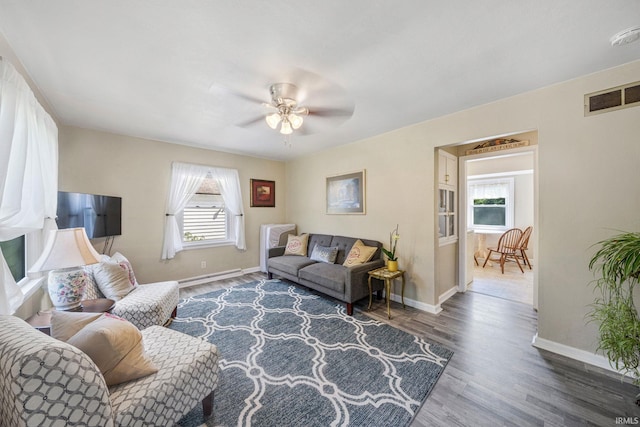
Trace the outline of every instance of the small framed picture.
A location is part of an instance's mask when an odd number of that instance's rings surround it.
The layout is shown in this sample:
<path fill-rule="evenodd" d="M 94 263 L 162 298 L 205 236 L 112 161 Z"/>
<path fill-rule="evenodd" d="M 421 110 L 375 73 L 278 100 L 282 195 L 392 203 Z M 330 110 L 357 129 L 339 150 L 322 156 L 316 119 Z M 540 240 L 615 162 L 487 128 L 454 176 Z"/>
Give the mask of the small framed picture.
<path fill-rule="evenodd" d="M 251 179 L 251 207 L 275 207 L 275 181 L 256 179 Z"/>
<path fill-rule="evenodd" d="M 326 214 L 366 214 L 365 203 L 366 192 L 365 181 L 365 170 L 326 177 Z"/>

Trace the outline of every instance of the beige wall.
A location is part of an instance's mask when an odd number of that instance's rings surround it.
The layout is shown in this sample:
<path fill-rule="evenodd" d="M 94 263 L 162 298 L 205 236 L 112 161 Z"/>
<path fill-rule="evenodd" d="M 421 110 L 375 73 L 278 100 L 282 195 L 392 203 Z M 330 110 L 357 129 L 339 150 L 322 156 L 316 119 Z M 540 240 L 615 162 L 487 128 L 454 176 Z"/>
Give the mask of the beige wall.
<path fill-rule="evenodd" d="M 408 269 L 408 287 L 406 295 L 426 304 L 436 304 L 437 298 L 434 271 L 434 147 L 452 145 L 531 130 L 538 130 L 538 166 L 539 216 L 538 221 L 539 337 L 582 350 L 593 351 L 597 344 L 596 325 L 586 323 L 585 315 L 594 296 L 589 284 L 593 278 L 587 267 L 594 243 L 612 234 L 612 229 L 640 230 L 640 192 L 638 188 L 637 164 L 640 157 L 640 108 L 632 108 L 585 118 L 583 112 L 583 94 L 635 81 L 640 73 L 640 60 L 630 64 L 429 121 L 292 161 L 287 164 L 287 221 L 297 222 L 301 231 L 325 232 L 372 238 L 386 242 L 390 230 L 399 222 L 401 238 L 398 248 L 401 267 Z M 367 169 L 367 216 L 333 216 L 324 214 L 324 176 L 353 170 Z"/>
<path fill-rule="evenodd" d="M 61 127 L 59 137 L 59 186 L 61 191 L 69 191 L 110 195 L 122 197 L 122 236 L 116 237 L 112 253 L 119 251 L 129 258 L 141 283 L 163 280 L 176 280 L 240 268 L 245 269 L 259 266 L 259 228 L 262 223 L 280 223 L 284 221 L 286 185 L 284 177 L 285 169 L 283 162 L 273 161 L 123 136 L 71 127 Z M 172 161 L 186 162 L 238 169 L 244 202 L 247 251 L 240 251 L 232 246 L 187 250 L 178 253 L 173 260 L 161 261 L 165 207 L 169 186 Z M 250 181 L 251 177 L 276 181 L 276 208 L 250 208 Z M 93 242 L 98 251 L 102 251 L 104 239 L 97 239 Z M 206 261 L 207 268 L 201 269 L 201 261 Z"/>

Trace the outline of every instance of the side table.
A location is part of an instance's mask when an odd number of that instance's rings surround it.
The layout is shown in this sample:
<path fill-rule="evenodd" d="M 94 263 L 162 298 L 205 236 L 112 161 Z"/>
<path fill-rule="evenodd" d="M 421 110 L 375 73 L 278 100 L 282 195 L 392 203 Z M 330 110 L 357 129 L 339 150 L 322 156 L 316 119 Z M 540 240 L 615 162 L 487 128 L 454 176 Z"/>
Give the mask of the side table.
<path fill-rule="evenodd" d="M 96 313 L 109 312 L 115 307 L 115 301 L 111 299 L 101 298 L 99 299 L 85 300 L 81 301 L 81 306 L 77 309 L 68 311 L 81 312 L 87 312 Z M 52 310 L 48 310 L 40 311 L 25 320 L 33 327 L 48 335 L 51 335 L 51 316 Z"/>
<path fill-rule="evenodd" d="M 385 267 L 383 267 L 368 272 L 369 304 L 368 308 L 370 311 L 372 304 L 372 289 L 371 282 L 372 278 L 383 280 L 385 285 L 385 291 L 387 302 L 387 306 L 388 318 L 391 319 L 390 302 L 391 285 L 394 279 L 401 277 L 402 281 L 401 297 L 403 308 L 405 308 L 404 299 L 405 278 L 404 271 L 400 270 L 392 272 Z"/>

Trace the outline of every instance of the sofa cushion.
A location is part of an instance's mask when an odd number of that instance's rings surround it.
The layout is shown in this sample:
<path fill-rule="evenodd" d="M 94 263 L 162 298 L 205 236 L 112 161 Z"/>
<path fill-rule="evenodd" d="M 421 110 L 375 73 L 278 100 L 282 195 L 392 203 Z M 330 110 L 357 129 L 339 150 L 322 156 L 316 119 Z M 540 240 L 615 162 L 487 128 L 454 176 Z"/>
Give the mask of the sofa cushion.
<path fill-rule="evenodd" d="M 288 255 L 307 256 L 308 234 L 303 234 L 299 236 L 295 236 L 290 234 L 288 237 L 287 243 L 284 254 Z"/>
<path fill-rule="evenodd" d="M 331 244 L 333 236 L 329 235 L 319 234 L 310 234 L 307 255 L 310 257 L 316 245 L 325 246 L 336 246 Z"/>
<path fill-rule="evenodd" d="M 343 264 L 345 266 L 349 267 L 351 266 L 363 264 L 369 261 L 373 256 L 377 250 L 377 247 L 370 246 L 366 246 L 362 241 L 358 239 L 354 244 L 350 250 Z"/>
<path fill-rule="evenodd" d="M 270 258 L 268 261 L 268 267 L 280 271 L 287 273 L 294 276 L 298 276 L 298 270 L 316 262 L 307 257 L 285 255 L 280 257 Z"/>
<path fill-rule="evenodd" d="M 147 355 L 146 355 L 140 331 L 132 324 L 125 320 L 105 312 L 96 320 L 89 323 L 66 342 L 80 349 L 90 357 L 100 370 L 104 377 L 107 386 L 121 383 L 146 376 L 159 371 Z"/>
<path fill-rule="evenodd" d="M 174 281 L 166 281 L 139 285 L 123 299 L 117 301 L 112 313 L 129 321 L 141 330 L 153 325 L 162 325 L 168 320 L 179 301 L 179 289 L 178 282 Z"/>
<path fill-rule="evenodd" d="M 332 290 L 339 293 L 344 293 L 345 279 L 348 269 L 341 265 L 337 264 L 320 263 L 316 263 L 302 268 L 299 272 L 300 279 L 306 280 L 317 284 L 321 286 Z"/>
<path fill-rule="evenodd" d="M 59 340 L 66 342 L 73 336 L 88 324 L 100 317 L 102 313 L 67 312 L 65 311 L 51 310 L 51 336 Z"/>
<path fill-rule="evenodd" d="M 132 266 L 128 259 L 125 256 L 118 252 L 116 252 L 111 258 L 111 262 L 116 263 L 128 273 L 129 280 L 133 287 L 138 285 Z"/>
<path fill-rule="evenodd" d="M 337 246 L 330 247 L 318 245 L 316 245 L 313 249 L 310 259 L 316 261 L 330 263 L 335 263 L 336 258 L 338 250 Z"/>
<path fill-rule="evenodd" d="M 109 262 L 103 262 L 93 267 L 93 276 L 101 292 L 107 298 L 117 301 L 121 299 L 131 292 L 134 288 L 130 281 L 128 272 L 122 268 L 119 264 L 108 261 Z"/>

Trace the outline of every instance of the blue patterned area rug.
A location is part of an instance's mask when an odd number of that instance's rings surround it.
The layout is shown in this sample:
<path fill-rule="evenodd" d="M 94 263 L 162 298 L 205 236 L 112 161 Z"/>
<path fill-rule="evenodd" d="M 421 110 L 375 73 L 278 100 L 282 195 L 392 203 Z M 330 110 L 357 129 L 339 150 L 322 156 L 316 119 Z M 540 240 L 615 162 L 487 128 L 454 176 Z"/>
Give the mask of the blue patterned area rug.
<path fill-rule="evenodd" d="M 353 316 L 346 316 L 345 306 L 278 280 L 263 280 L 180 300 L 177 317 L 169 328 L 208 340 L 217 345 L 221 355 L 221 375 L 215 395 L 213 415 L 206 422 L 207 426 L 404 426 L 409 424 L 429 394 L 453 353 L 444 347 L 431 343 L 356 312 Z M 179 421 L 181 426 L 197 426 L 203 424 L 201 404 Z"/>

